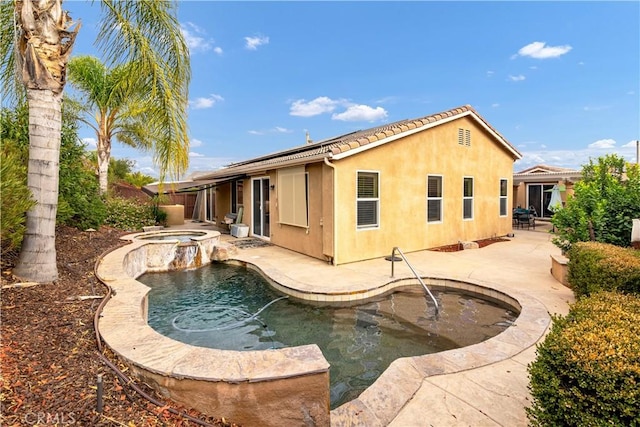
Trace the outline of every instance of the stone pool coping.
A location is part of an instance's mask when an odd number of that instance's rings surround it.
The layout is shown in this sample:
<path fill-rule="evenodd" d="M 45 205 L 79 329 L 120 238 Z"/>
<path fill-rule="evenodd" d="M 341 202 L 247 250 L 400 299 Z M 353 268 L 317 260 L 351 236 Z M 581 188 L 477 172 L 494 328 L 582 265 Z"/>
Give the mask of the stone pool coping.
<path fill-rule="evenodd" d="M 106 305 L 99 323 L 99 331 L 108 346 L 130 363 L 148 371 L 164 376 L 236 383 L 246 381 L 264 381 L 298 375 L 328 372 L 328 364 L 316 345 L 258 352 L 234 352 L 190 346 L 160 335 L 146 324 L 146 296 L 148 288 L 133 278 L 129 272 L 144 273 L 138 268 L 125 268 L 125 258 L 136 259 L 127 254 L 134 250 L 141 251 L 149 242 L 133 240 L 131 244 L 113 251 L 100 261 L 97 270 L 99 277 L 114 290 L 115 296 Z M 398 359 L 358 398 L 331 411 L 332 422 L 349 418 L 357 412 L 359 425 L 388 425 L 420 387 L 425 377 L 465 371 L 509 359 L 535 344 L 544 334 L 550 324 L 550 317 L 544 305 L 531 296 L 497 284 L 468 279 L 460 280 L 443 277 L 424 277 L 427 286 L 461 289 L 483 295 L 520 308 L 520 313 L 514 325 L 495 337 L 480 343 L 459 349 L 428 355 Z M 391 291 L 395 288 L 414 285 L 416 280 L 405 277 L 388 280 L 386 284 L 357 289 L 335 289 L 329 292 L 313 292 L 308 285 L 292 278 L 269 265 L 241 254 L 235 260 L 259 271 L 279 290 L 294 297 L 314 301 L 349 301 L 368 298 Z"/>

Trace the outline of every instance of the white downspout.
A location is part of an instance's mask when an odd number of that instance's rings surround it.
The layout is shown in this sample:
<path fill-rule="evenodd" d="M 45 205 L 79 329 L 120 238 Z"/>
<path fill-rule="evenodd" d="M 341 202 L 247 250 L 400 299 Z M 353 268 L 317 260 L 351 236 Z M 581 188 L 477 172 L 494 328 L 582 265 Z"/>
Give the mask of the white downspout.
<path fill-rule="evenodd" d="M 333 240 L 332 238 L 333 251 L 332 264 L 336 266 L 337 252 L 337 239 L 336 241 L 337 231 L 336 216 L 337 196 L 336 175 L 337 173 L 335 165 L 329 162 L 328 157 L 324 157 L 324 163 L 333 170 L 333 190 L 332 188 L 333 200 L 332 212 L 333 220 L 332 222 L 333 226 Z"/>

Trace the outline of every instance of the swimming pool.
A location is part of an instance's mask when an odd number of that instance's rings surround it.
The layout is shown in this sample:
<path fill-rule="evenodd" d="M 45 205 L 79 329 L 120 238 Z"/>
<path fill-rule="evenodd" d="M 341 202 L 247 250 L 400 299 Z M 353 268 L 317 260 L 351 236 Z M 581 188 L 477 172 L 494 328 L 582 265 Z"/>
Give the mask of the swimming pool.
<path fill-rule="evenodd" d="M 313 304 L 296 300 L 274 290 L 259 273 L 241 266 L 216 263 L 199 269 L 145 274 L 137 279 L 151 288 L 148 297 L 148 321 L 150 326 L 165 336 L 191 345 L 226 350 L 254 351 L 317 344 L 330 365 L 330 399 L 332 409 L 355 398 L 375 381 L 394 360 L 403 357 L 426 355 L 479 343 L 497 335 L 511 325 L 517 315 L 510 306 L 471 294 L 453 290 L 433 290 L 441 309 L 437 312 L 420 287 L 410 287 L 363 302 L 339 305 Z"/>

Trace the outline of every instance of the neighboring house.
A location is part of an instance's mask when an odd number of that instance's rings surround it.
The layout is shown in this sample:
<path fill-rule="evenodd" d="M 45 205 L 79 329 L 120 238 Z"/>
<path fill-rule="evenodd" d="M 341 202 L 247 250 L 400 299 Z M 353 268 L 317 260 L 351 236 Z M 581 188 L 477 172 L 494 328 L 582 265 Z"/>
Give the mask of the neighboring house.
<path fill-rule="evenodd" d="M 526 208 L 533 206 L 537 213 L 539 218 L 550 219 L 553 213 L 549 208 L 553 189 L 556 185 L 564 206 L 568 196 L 573 194 L 573 184 L 581 179 L 581 172 L 576 170 L 572 169 L 542 165 L 538 165 L 513 174 L 513 208 L 519 207 Z"/>
<path fill-rule="evenodd" d="M 243 209 L 242 223 L 247 224 L 251 235 L 285 248 L 327 261 L 335 265 L 390 255 L 394 247 L 410 252 L 468 241 L 507 235 L 512 232 L 511 208 L 513 164 L 522 155 L 469 105 L 421 118 L 401 121 L 328 139 L 234 164 L 215 172 L 201 174 L 199 178 L 214 184 L 199 193 L 200 219 L 221 223 L 225 214 Z"/>

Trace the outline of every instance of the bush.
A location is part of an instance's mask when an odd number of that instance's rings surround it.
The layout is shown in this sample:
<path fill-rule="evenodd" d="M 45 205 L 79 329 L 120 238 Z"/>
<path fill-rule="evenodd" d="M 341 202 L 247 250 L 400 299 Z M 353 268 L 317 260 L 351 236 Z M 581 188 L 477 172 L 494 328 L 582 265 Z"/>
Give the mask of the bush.
<path fill-rule="evenodd" d="M 2 255 L 19 248 L 21 244 L 25 230 L 26 212 L 36 204 L 26 184 L 26 170 L 19 158 L 19 153 L 9 141 L 3 141 L 2 151 L 3 159 L 0 163 L 0 222 Z"/>
<path fill-rule="evenodd" d="M 73 226 L 83 230 L 90 228 L 98 229 L 105 219 L 106 213 L 106 208 L 102 199 L 99 194 L 99 186 L 98 181 L 89 163 L 83 146 L 77 138 L 77 125 L 73 123 L 63 124 L 60 158 L 59 181 L 59 189 L 57 223 Z"/>
<path fill-rule="evenodd" d="M 60 148 L 58 202 L 56 222 L 60 224 L 65 224 L 83 229 L 92 228 L 97 228 L 102 224 L 106 211 L 102 200 L 99 195 L 97 178 L 87 160 L 83 145 L 77 136 L 78 126 L 72 110 L 68 108 L 69 103 L 64 103 L 62 115 L 61 144 Z M 5 147 L 10 147 L 13 154 L 12 161 L 4 160 L 3 162 L 24 170 L 22 177 L 26 189 L 26 173 L 29 155 L 29 134 L 28 111 L 27 104 L 19 105 L 15 110 L 2 109 L 0 113 L 0 132 L 3 148 L 3 155 L 7 156 Z M 25 191 L 15 189 L 14 195 L 27 195 Z M 19 204 L 11 209 L 24 208 Z M 11 199 L 8 195 L 6 202 L 10 203 Z M 5 211 L 3 206 L 3 217 Z"/>
<path fill-rule="evenodd" d="M 156 219 L 153 203 L 143 204 L 139 200 L 131 199 L 127 199 L 116 197 L 107 198 L 106 205 L 107 215 L 105 220 L 105 224 L 122 230 L 131 231 L 141 231 L 142 227 L 155 225 Z"/>
<path fill-rule="evenodd" d="M 532 406 L 526 410 L 530 423 L 535 426 L 640 426 L 640 338 L 640 297 L 612 292 L 601 292 L 576 302 L 566 317 L 554 317 L 551 331 L 537 350 L 537 359 L 529 365 L 530 387 L 533 399 Z"/>
<path fill-rule="evenodd" d="M 578 297 L 591 294 L 601 290 L 615 290 L 640 295 L 640 251 L 602 243 L 590 242 L 580 242 L 573 245 L 568 254 L 569 259 L 568 268 L 568 283 Z"/>
<path fill-rule="evenodd" d="M 626 162 L 623 157 L 615 155 L 607 155 L 582 167 L 582 180 L 575 184 L 573 197 L 569 197 L 564 208 L 555 211 L 552 220 L 556 232 L 552 242 L 567 252 L 574 243 L 582 241 L 596 241 L 626 247 L 631 243 L 632 220 L 640 217 L 640 166 Z"/>

